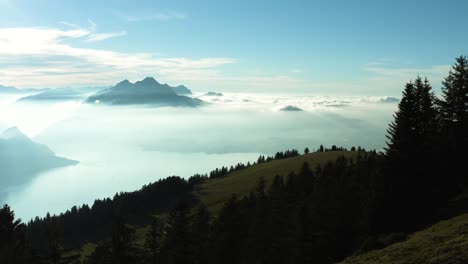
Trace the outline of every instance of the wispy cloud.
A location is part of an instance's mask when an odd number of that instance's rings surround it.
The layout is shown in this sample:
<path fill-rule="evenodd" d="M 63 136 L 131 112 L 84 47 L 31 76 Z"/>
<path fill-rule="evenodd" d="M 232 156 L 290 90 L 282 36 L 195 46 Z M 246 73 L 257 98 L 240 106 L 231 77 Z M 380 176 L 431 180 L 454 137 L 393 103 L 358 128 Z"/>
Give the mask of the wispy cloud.
<path fill-rule="evenodd" d="M 119 37 L 127 35 L 127 32 L 123 30 L 118 32 L 105 32 L 103 33 L 97 32 L 97 25 L 93 20 L 89 19 L 88 18 L 89 27 L 85 28 L 75 24 L 64 21 L 61 21 L 60 24 L 62 24 L 71 28 L 85 32 L 87 32 L 86 37 L 86 41 L 89 42 L 93 42 L 105 40 L 116 37 Z"/>
<path fill-rule="evenodd" d="M 168 80 L 172 76 L 182 76 L 186 79 L 195 74 L 199 78 L 209 78 L 212 74 L 217 72 L 217 67 L 234 62 L 233 58 L 201 58 L 197 59 L 181 58 L 157 58 L 153 54 L 143 53 L 126 53 L 104 49 L 82 48 L 74 44 L 69 44 L 69 40 L 96 41 L 125 34 L 123 32 L 115 33 L 96 33 L 88 29 L 76 26 L 68 29 L 32 27 L 28 28 L 0 28 L 0 79 L 2 83 L 24 87 L 31 87 L 111 84 L 123 78 L 135 79 L 150 75 L 164 75 Z"/>
<path fill-rule="evenodd" d="M 118 16 L 125 20 L 129 22 L 150 21 L 163 21 L 163 22 L 171 20 L 182 20 L 186 18 L 186 14 L 180 12 L 172 11 L 157 11 L 159 12 L 155 12 L 147 14 L 142 14 L 136 15 L 119 12 L 116 12 L 117 16 Z"/>
<path fill-rule="evenodd" d="M 424 67 L 400 67 L 384 64 L 367 65 L 365 68 L 366 71 L 372 74 L 367 80 L 367 86 L 373 86 L 377 89 L 391 90 L 399 92 L 403 89 L 405 83 L 416 78 L 418 76 L 427 77 L 437 92 L 439 87 L 440 89 L 442 79 L 448 74 L 451 67 L 450 65 L 436 65 Z"/>
<path fill-rule="evenodd" d="M 86 41 L 91 42 L 100 41 L 116 37 L 119 37 L 127 35 L 127 32 L 125 31 L 119 31 L 121 32 L 105 33 L 94 33 L 89 35 Z"/>

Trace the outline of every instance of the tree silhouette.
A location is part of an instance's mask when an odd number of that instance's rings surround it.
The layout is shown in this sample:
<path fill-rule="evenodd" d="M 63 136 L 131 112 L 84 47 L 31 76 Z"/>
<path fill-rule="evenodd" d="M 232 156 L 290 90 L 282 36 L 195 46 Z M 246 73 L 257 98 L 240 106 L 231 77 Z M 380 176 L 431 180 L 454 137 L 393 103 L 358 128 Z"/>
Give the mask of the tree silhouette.
<path fill-rule="evenodd" d="M 28 254 L 25 242 L 24 231 L 24 226 L 21 222 L 21 219 L 15 219 L 15 215 L 9 206 L 5 204 L 0 210 L 0 263 L 28 263 Z"/>
<path fill-rule="evenodd" d="M 167 235 L 166 242 L 163 249 L 165 258 L 169 263 L 180 264 L 186 264 L 191 263 L 193 255 L 192 248 L 192 244 L 190 227 L 189 210 L 189 205 L 182 201 L 176 207 L 169 215 L 167 231 L 166 232 Z"/>
<path fill-rule="evenodd" d="M 163 242 L 164 237 L 163 226 L 160 220 L 156 217 L 155 216 L 150 226 L 150 229 L 146 236 L 146 238 L 145 245 L 150 257 L 150 263 L 154 264 L 158 264 L 159 262 L 159 257 L 161 246 Z"/>
<path fill-rule="evenodd" d="M 446 154 L 444 166 L 446 166 L 448 170 L 447 174 L 455 176 L 456 186 L 453 188 L 461 189 L 468 184 L 468 179 L 458 172 L 462 169 L 464 152 L 468 146 L 468 59 L 464 56 L 458 57 L 449 74 L 442 83 L 442 98 L 438 101 L 439 111 L 442 128 L 441 143 L 442 147 L 441 151 Z"/>

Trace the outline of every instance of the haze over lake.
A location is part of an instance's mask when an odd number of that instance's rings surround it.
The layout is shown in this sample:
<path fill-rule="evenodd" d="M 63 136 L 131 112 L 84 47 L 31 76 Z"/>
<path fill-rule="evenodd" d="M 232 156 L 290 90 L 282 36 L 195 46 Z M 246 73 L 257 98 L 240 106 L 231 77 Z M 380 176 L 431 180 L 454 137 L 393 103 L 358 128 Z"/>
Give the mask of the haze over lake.
<path fill-rule="evenodd" d="M 334 144 L 347 147 L 361 145 L 367 148 L 381 149 L 385 140 L 385 131 L 397 104 L 384 97 L 339 97 L 245 94 L 224 94 L 220 96 L 209 96 L 200 93 L 192 95 L 210 104 L 197 108 L 177 108 L 169 107 L 157 108 L 138 106 L 110 106 L 81 104 L 78 100 L 49 103 L 16 103 L 17 95 L 0 95 L 0 131 L 12 126 L 18 126 L 20 130 L 35 141 L 46 145 L 59 156 L 78 161 L 77 165 L 56 169 L 37 175 L 26 184 L 8 189 L 0 188 L 0 202 L 11 204 L 19 217 L 26 220 L 37 215 L 44 216 L 48 211 L 52 214 L 63 212 L 74 205 L 91 204 L 97 198 L 112 197 L 116 192 L 136 190 L 143 185 L 171 175 L 188 177 L 196 173 L 206 173 L 217 167 L 228 166 L 241 162 L 255 161 L 259 155 L 272 155 L 277 151 L 296 148 L 302 152 L 305 147 L 315 149 L 321 144 L 330 145 Z M 288 106 L 298 107 L 304 111 L 280 111 Z"/>

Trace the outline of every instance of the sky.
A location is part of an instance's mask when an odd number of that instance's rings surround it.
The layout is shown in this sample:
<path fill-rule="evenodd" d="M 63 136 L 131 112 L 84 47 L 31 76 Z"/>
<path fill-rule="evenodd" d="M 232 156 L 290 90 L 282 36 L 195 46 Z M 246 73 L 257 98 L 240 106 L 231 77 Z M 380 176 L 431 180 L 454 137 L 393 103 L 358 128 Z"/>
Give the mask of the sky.
<path fill-rule="evenodd" d="M 151 75 L 159 81 L 173 85 L 185 84 L 194 91 L 317 94 L 355 94 L 399 96 L 405 82 L 419 75 L 427 76 L 437 90 L 457 56 L 468 55 L 468 14 L 468 0 L 389 1 L 375 0 L 348 1 L 343 0 L 303 1 L 243 1 L 164 1 L 82 0 L 78 1 L 44 0 L 0 0 L 0 85 L 9 85 L 24 88 L 39 88 L 112 85 L 124 79 L 135 81 Z"/>

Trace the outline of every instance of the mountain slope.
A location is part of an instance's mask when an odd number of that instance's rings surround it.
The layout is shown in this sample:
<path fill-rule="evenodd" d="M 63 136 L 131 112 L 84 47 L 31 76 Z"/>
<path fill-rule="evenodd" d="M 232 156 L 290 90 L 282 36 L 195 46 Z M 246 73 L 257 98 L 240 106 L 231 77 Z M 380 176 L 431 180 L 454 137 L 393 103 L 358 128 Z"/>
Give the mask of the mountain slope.
<path fill-rule="evenodd" d="M 76 164 L 78 162 L 57 156 L 46 146 L 34 142 L 26 136 L 15 126 L 4 131 L 0 136 L 0 167 L 2 171 L 0 178 L 0 187 L 5 188 L 24 183 L 26 182 L 39 173 L 47 170 Z"/>
<path fill-rule="evenodd" d="M 44 91 L 40 93 L 23 97 L 17 100 L 19 102 L 23 102 L 27 101 L 34 102 L 64 101 L 77 100 L 81 101 L 91 94 L 95 93 L 100 90 L 105 89 L 102 87 L 85 87 L 83 88 L 64 88 L 52 89 Z"/>
<path fill-rule="evenodd" d="M 234 172 L 225 177 L 216 179 L 211 179 L 198 187 L 196 193 L 202 203 L 206 205 L 210 211 L 215 212 L 219 210 L 225 201 L 229 199 L 233 193 L 241 197 L 250 193 L 255 187 L 259 179 L 263 176 L 267 184 L 271 183 L 273 179 L 276 175 L 287 176 L 291 171 L 298 172 L 303 164 L 307 162 L 312 169 L 318 165 L 333 161 L 341 155 L 348 157 L 354 157 L 358 152 L 342 151 L 331 151 L 327 152 L 319 152 L 307 154 L 285 159 L 275 160 L 268 162 L 255 165 L 246 169 Z"/>
<path fill-rule="evenodd" d="M 77 100 L 85 98 L 87 96 L 82 95 L 79 93 L 72 91 L 64 89 L 54 89 L 37 94 L 23 97 L 17 100 L 18 102 L 33 101 L 60 101 Z"/>
<path fill-rule="evenodd" d="M 188 95 L 192 94 L 191 90 L 187 88 L 187 87 L 183 85 L 178 85 L 180 86 L 174 87 L 172 88 L 175 93 L 181 95 Z"/>
<path fill-rule="evenodd" d="M 418 263 L 441 264 L 459 264 L 468 263 L 468 213 L 448 220 L 439 222 L 431 227 L 413 234 L 405 241 L 391 245 L 383 249 L 369 252 L 362 255 L 351 257 L 340 263 L 343 264 L 378 264 L 403 264 Z"/>
<path fill-rule="evenodd" d="M 0 93 L 20 93 L 21 91 L 21 90 L 11 86 L 6 86 L 0 85 Z"/>

